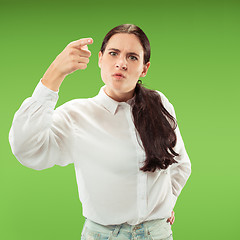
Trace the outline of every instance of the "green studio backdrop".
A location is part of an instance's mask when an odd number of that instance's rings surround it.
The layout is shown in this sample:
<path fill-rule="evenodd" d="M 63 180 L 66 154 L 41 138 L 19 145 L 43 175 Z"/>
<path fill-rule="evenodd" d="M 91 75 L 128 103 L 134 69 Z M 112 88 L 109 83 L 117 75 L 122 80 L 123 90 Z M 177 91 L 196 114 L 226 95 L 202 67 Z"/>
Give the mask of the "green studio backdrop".
<path fill-rule="evenodd" d="M 1 192 L 0 205 L 0 240 L 80 239 L 84 221 L 81 204 L 79 200 L 76 179 L 73 164 L 63 167 L 55 166 L 49 169 L 38 171 L 22 166 L 12 154 L 8 140 L 8 135 L 14 114 L 26 98 L 31 96 L 38 82 L 57 55 L 71 42 L 81 38 L 92 37 L 95 42 L 88 47 L 92 54 L 87 69 L 77 71 L 66 77 L 60 89 L 58 106 L 72 99 L 92 97 L 96 95 L 102 85 L 98 63 L 98 53 L 104 36 L 111 28 L 124 23 L 132 23 L 141 27 L 149 37 L 152 51 L 150 68 L 146 77 L 142 79 L 146 87 L 162 91 L 174 106 L 181 133 L 192 164 L 192 173 L 174 208 L 176 219 L 172 227 L 174 239 L 178 240 L 217 239 L 236 239 L 239 209 L 239 157 L 237 153 L 239 142 L 239 56 L 240 28 L 239 1 L 205 1 L 173 1 L 169 0 L 161 1 L 102 1 L 21 1 L 0 1 L 0 15 L 1 35 L 0 42 L 1 58 L 1 101 L 0 188 Z"/>

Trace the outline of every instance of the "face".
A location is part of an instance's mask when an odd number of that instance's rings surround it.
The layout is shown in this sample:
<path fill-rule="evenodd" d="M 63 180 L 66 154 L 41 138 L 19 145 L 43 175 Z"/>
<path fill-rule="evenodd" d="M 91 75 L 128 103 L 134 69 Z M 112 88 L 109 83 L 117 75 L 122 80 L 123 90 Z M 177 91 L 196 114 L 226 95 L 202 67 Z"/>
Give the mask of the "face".
<path fill-rule="evenodd" d="M 134 92 L 135 87 L 140 77 L 145 77 L 147 73 L 150 63 L 144 64 L 144 51 L 142 46 L 138 37 L 133 34 L 119 33 L 112 36 L 109 40 L 105 49 L 104 54 L 99 51 L 99 66 L 101 69 L 101 75 L 102 79 L 106 86 L 104 90 L 105 90 L 106 94 L 112 98 L 117 101 L 126 101 L 132 97 Z"/>

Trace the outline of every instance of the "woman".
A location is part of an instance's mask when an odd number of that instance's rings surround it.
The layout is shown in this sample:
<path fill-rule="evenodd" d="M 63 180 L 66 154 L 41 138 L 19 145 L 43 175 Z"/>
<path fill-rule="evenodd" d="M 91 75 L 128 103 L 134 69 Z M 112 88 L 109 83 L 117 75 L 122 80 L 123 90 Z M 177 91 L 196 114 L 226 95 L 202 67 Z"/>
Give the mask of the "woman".
<path fill-rule="evenodd" d="M 86 219 L 82 233 L 82 239 L 172 239 L 171 225 L 174 220 L 173 207 L 191 172 L 191 165 L 182 140 L 175 118 L 174 108 L 168 100 L 161 92 L 145 89 L 138 77 L 145 77 L 150 65 L 150 46 L 147 36 L 139 27 L 131 24 L 125 24 L 113 28 L 104 38 L 99 55 L 99 64 L 102 79 L 105 84 L 100 90 L 99 94 L 93 98 L 72 100 L 54 110 L 58 97 L 59 86 L 67 75 L 77 70 L 86 68 L 91 54 L 86 45 L 94 43 L 92 38 L 81 39 L 70 43 L 57 57 L 50 66 L 38 84 L 32 96 L 24 101 L 14 117 L 9 137 L 12 150 L 17 159 L 25 166 L 39 170 L 57 165 L 64 166 L 74 162 L 79 192 L 79 196 L 83 209 L 83 214 Z"/>

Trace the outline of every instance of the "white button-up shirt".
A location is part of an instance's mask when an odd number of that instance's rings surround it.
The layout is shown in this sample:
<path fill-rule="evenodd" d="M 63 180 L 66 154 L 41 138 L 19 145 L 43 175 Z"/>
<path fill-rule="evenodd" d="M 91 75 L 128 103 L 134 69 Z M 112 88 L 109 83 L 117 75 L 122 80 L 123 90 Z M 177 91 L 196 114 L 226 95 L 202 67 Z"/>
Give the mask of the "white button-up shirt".
<path fill-rule="evenodd" d="M 132 99 L 126 102 L 118 102 L 106 95 L 102 87 L 98 95 L 92 98 L 72 100 L 55 109 L 59 94 L 45 87 L 40 80 L 32 96 L 26 99 L 15 114 L 9 136 L 10 145 L 15 156 L 25 166 L 38 170 L 49 168 L 55 165 L 63 166 L 74 163 L 79 195 L 82 206 L 84 217 L 103 225 L 127 223 L 133 225 L 149 220 L 170 217 L 177 198 L 191 173 L 191 164 L 188 156 L 178 127 L 175 131 L 177 136 L 177 143 L 174 150 L 181 155 L 175 159 L 179 162 L 170 166 L 165 170 L 157 170 L 153 172 L 143 172 L 138 169 L 144 165 L 145 153 L 139 135 L 134 126 L 131 105 Z M 175 117 L 174 107 L 162 93 L 158 91 L 167 110 Z"/>

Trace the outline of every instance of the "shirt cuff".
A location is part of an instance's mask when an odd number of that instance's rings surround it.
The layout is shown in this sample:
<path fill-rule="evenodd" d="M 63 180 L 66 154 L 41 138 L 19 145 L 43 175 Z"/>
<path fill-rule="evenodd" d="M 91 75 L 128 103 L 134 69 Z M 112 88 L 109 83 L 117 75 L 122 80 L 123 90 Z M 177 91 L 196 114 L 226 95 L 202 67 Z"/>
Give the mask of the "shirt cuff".
<path fill-rule="evenodd" d="M 53 109 L 55 108 L 57 102 L 59 97 L 58 92 L 60 91 L 54 91 L 48 88 L 44 85 L 43 85 L 41 81 L 43 79 L 41 78 L 32 95 L 32 98 L 39 102 L 43 105 L 47 106 Z"/>

